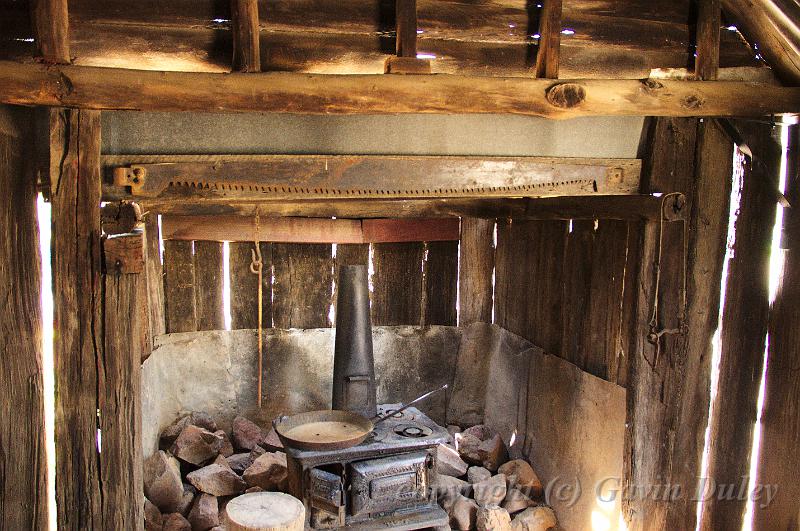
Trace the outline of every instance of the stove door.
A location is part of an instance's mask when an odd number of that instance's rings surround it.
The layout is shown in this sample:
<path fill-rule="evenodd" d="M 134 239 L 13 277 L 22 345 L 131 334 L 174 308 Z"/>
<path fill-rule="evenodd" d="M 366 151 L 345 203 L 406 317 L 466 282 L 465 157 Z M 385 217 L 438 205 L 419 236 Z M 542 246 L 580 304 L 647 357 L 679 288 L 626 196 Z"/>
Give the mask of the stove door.
<path fill-rule="evenodd" d="M 429 471 L 433 466 L 433 458 L 426 452 L 417 452 L 356 462 L 350 465 L 351 516 L 356 516 L 368 513 L 384 512 L 429 502 Z"/>

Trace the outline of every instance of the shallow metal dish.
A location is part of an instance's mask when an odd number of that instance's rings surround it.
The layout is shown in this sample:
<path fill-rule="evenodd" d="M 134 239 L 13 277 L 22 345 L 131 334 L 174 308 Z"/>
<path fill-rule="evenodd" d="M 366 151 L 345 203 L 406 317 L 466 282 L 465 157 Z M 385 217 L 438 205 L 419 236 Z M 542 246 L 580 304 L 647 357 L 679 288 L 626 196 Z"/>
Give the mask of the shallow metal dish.
<path fill-rule="evenodd" d="M 278 418 L 272 423 L 283 445 L 305 450 L 335 450 L 349 448 L 362 442 L 373 431 L 373 422 L 354 412 L 338 410 L 318 410 Z"/>

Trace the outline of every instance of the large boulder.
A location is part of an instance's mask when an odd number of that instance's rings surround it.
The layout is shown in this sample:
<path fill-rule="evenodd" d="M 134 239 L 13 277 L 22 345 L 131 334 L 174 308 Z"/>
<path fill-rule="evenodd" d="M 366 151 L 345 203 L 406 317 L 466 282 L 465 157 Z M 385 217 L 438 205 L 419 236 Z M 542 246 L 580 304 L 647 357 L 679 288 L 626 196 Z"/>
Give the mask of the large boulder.
<path fill-rule="evenodd" d="M 488 470 L 481 466 L 470 466 L 467 472 L 467 476 L 469 483 L 473 483 L 472 484 L 480 482 L 490 478 L 493 474 Z"/>
<path fill-rule="evenodd" d="M 253 461 L 252 465 L 245 470 L 243 474 L 243 478 L 248 487 L 260 487 L 266 491 L 287 490 L 288 472 L 286 455 L 282 452 L 273 452 L 271 453 L 265 453 Z"/>
<path fill-rule="evenodd" d="M 531 466 L 527 461 L 520 459 L 516 459 L 503 464 L 498 468 L 498 472 L 506 475 L 510 486 L 519 490 L 533 498 L 540 498 L 543 494 L 543 486 L 539 478 Z"/>
<path fill-rule="evenodd" d="M 201 493 L 196 499 L 188 516 L 188 520 L 195 531 L 205 531 L 219 525 L 220 524 L 217 498 L 211 494 Z"/>
<path fill-rule="evenodd" d="M 479 506 L 500 505 L 506 497 L 507 490 L 506 483 L 506 477 L 500 473 L 487 479 L 473 485 L 474 497 Z"/>
<path fill-rule="evenodd" d="M 265 437 L 264 430 L 256 424 L 246 418 L 238 415 L 233 421 L 232 426 L 232 436 L 234 448 L 239 451 L 244 450 L 250 451 L 264 441 Z"/>
<path fill-rule="evenodd" d="M 163 521 L 161 512 L 149 499 L 145 497 L 144 500 L 143 512 L 144 520 L 144 527 L 145 531 L 162 531 L 163 525 Z"/>
<path fill-rule="evenodd" d="M 437 473 L 455 477 L 460 477 L 467 473 L 468 464 L 462 460 L 458 452 L 451 446 L 443 444 L 439 444 L 437 448 Z"/>
<path fill-rule="evenodd" d="M 505 498 L 501 505 L 504 508 L 512 515 L 535 505 L 537 504 L 529 497 L 521 491 L 513 487 L 507 489 L 507 493 Z"/>
<path fill-rule="evenodd" d="M 163 522 L 163 531 L 192 531 L 191 525 L 185 517 L 178 513 L 172 513 L 165 516 Z"/>
<path fill-rule="evenodd" d="M 472 492 L 472 485 L 465 481 L 451 476 L 443 475 L 438 475 L 436 479 L 436 488 L 437 496 L 440 500 L 458 494 L 466 496 L 471 496 Z"/>
<path fill-rule="evenodd" d="M 217 426 L 214 420 L 207 413 L 201 412 L 193 412 L 178 419 L 162 431 L 159 442 L 159 447 L 164 450 L 169 449 L 183 430 L 188 425 L 194 425 L 212 432 L 217 431 Z"/>
<path fill-rule="evenodd" d="M 174 456 L 183 461 L 192 465 L 199 466 L 216 457 L 219 453 L 223 445 L 224 439 L 214 433 L 194 425 L 188 425 L 182 431 L 172 446 L 171 452 Z"/>
<path fill-rule="evenodd" d="M 190 483 L 200 491 L 217 496 L 228 496 L 242 493 L 246 487 L 245 481 L 228 467 L 218 464 L 211 464 L 188 474 L 187 479 Z"/>
<path fill-rule="evenodd" d="M 183 486 L 179 466 L 177 460 L 166 452 L 160 450 L 145 460 L 143 475 L 145 496 L 163 513 L 172 513 L 178 510 L 183 494 Z"/>
<path fill-rule="evenodd" d="M 189 484 L 183 483 L 183 494 L 179 505 L 176 511 L 184 516 L 187 515 L 191 507 L 193 501 L 197 493 L 197 489 L 193 486 Z"/>
<path fill-rule="evenodd" d="M 234 449 L 231 441 L 227 433 L 223 430 L 218 430 L 213 433 L 222 438 L 223 442 L 219 453 L 226 457 L 230 456 L 234 453 Z"/>
<path fill-rule="evenodd" d="M 482 466 L 492 472 L 496 472 L 501 464 L 508 460 L 507 450 L 504 443 L 499 435 L 495 435 L 488 439 L 483 441 L 470 434 L 462 434 L 458 442 L 459 453 L 464 460 L 471 465 Z"/>
<path fill-rule="evenodd" d="M 558 523 L 554 512 L 550 507 L 542 506 L 537 506 L 525 510 L 513 518 L 512 523 L 512 531 L 547 531 L 557 527 Z"/>
<path fill-rule="evenodd" d="M 483 507 L 479 507 L 477 512 L 476 527 L 478 531 L 511 531 L 511 518 L 508 512 L 504 509 L 495 505 L 490 505 Z"/>
<path fill-rule="evenodd" d="M 233 471 L 240 475 L 242 475 L 246 469 L 252 465 L 255 459 L 252 452 L 246 453 L 236 453 L 226 458 L 227 464 Z"/>
<path fill-rule="evenodd" d="M 475 501 L 464 496 L 460 495 L 456 495 L 453 499 L 449 506 L 448 514 L 451 528 L 456 530 L 465 531 L 475 529 L 476 525 L 478 506 Z"/>

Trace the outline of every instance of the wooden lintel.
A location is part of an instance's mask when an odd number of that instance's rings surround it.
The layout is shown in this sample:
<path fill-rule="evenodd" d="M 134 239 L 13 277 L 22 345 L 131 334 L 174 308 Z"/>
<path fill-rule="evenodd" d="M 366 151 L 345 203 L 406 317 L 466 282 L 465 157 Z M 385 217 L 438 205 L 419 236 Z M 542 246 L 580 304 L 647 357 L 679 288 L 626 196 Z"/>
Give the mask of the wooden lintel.
<path fill-rule="evenodd" d="M 562 0 L 542 0 L 542 6 L 539 19 L 539 41 L 535 65 L 536 77 L 540 78 L 557 79 L 559 70 L 560 54 L 560 44 L 562 27 Z"/>
<path fill-rule="evenodd" d="M 259 23 L 258 4 L 257 0 L 231 0 L 231 22 L 233 41 L 233 70 L 241 72 L 257 72 L 261 71 L 259 35 L 260 29 Z"/>
<path fill-rule="evenodd" d="M 459 239 L 459 223 L 457 218 L 441 219 L 373 219 L 367 220 L 290 217 L 270 217 L 234 215 L 212 216 L 181 216 L 165 215 L 162 219 L 162 235 L 165 240 L 262 241 L 278 243 L 323 243 L 352 244 L 427 241 L 451 241 Z"/>
<path fill-rule="evenodd" d="M 705 82 L 670 80 L 572 80 L 574 97 L 552 102 L 546 94 L 562 81 L 524 78 L 498 78 L 443 75 L 408 76 L 305 74 L 280 72 L 237 74 L 166 72 L 80 66 L 50 66 L 0 61 L 0 103 L 75 107 L 79 108 L 166 111 L 277 112 L 309 114 L 445 113 L 507 113 L 561 119 L 593 115 L 670 116 L 757 116 L 800 112 L 800 88 L 767 86 L 755 83 L 710 81 Z"/>
<path fill-rule="evenodd" d="M 642 220 L 659 221 L 676 221 L 686 219 L 684 195 L 671 196 L 665 200 L 661 197 L 646 195 L 604 196 L 502 199 L 438 199 L 404 200 L 374 199 L 352 200 L 268 201 L 252 203 L 201 201 L 146 201 L 141 204 L 150 213 L 164 215 L 164 219 L 206 217 L 219 220 L 239 220 L 239 227 L 248 226 L 250 231 L 247 241 L 254 239 L 253 227 L 255 212 L 259 213 L 261 220 L 284 217 L 299 218 L 316 218 L 361 219 L 400 218 L 448 218 L 467 217 L 488 219 L 507 218 L 522 220 L 570 220 L 615 219 L 633 221 Z M 241 230 L 231 228 L 219 230 Z"/>
<path fill-rule="evenodd" d="M 699 80 L 717 80 L 719 64 L 720 40 L 721 13 L 720 0 L 697 0 L 697 13 L 695 37 L 696 45 L 695 68 L 695 77 Z"/>

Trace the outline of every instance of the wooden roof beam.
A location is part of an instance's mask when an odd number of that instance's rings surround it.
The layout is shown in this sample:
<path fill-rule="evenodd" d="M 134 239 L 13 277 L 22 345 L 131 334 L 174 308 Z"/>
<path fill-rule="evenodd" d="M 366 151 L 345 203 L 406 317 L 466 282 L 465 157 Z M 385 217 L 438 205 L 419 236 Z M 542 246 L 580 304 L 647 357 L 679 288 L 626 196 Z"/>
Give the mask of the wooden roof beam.
<path fill-rule="evenodd" d="M 540 78 L 557 79 L 559 70 L 560 54 L 560 42 L 562 27 L 562 0 L 542 0 L 542 7 L 539 20 L 539 41 L 535 67 L 536 77 Z"/>
<path fill-rule="evenodd" d="M 0 102 L 9 104 L 59 106 L 95 109 L 118 109 L 159 111 L 278 112 L 309 114 L 379 114 L 412 113 L 445 114 L 516 114 L 558 119 L 597 115 L 700 117 L 759 116 L 800 112 L 800 89 L 742 82 L 658 80 L 589 80 L 555 81 L 542 79 L 439 75 L 398 76 L 301 74 L 278 72 L 250 74 L 225 74 L 151 71 L 77 66 L 51 66 L 0 61 Z"/>
<path fill-rule="evenodd" d="M 39 54 L 46 63 L 59 64 L 67 64 L 71 63 L 69 41 L 69 25 L 67 0 L 31 0 L 31 17 Z"/>
<path fill-rule="evenodd" d="M 233 70 L 240 72 L 261 72 L 259 33 L 260 31 L 258 5 L 257 0 L 231 0 L 231 24 L 233 39 Z"/>
<path fill-rule="evenodd" d="M 695 66 L 695 78 L 699 80 L 716 80 L 718 75 L 719 63 L 721 14 L 720 0 L 697 0 L 697 13 L 695 39 L 696 43 Z"/>

